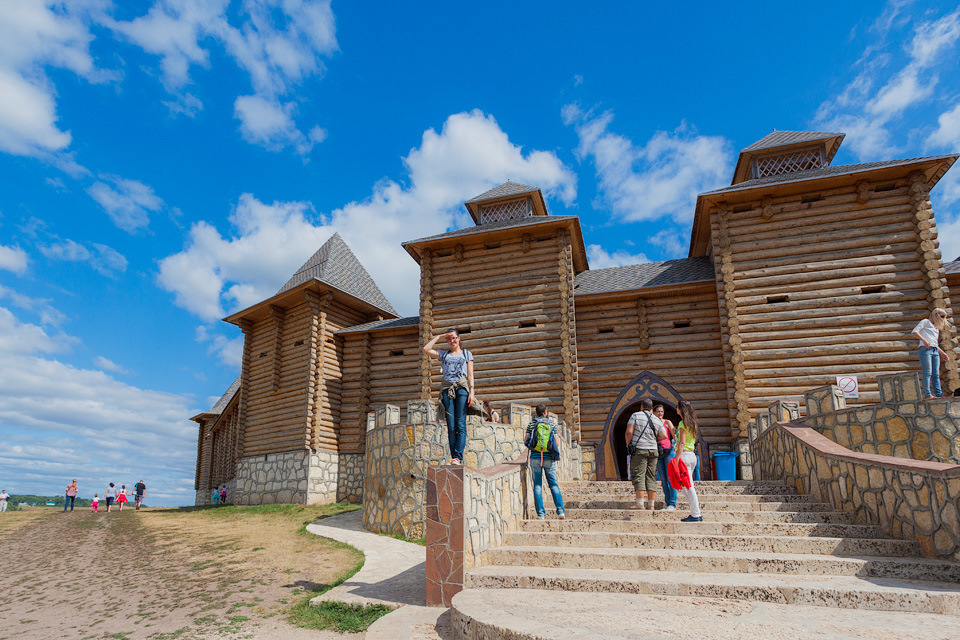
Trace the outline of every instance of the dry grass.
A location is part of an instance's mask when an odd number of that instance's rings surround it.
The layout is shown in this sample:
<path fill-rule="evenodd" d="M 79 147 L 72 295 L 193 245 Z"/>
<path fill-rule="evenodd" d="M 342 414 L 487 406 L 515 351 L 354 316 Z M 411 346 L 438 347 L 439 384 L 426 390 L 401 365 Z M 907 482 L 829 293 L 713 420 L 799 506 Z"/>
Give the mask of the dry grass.
<path fill-rule="evenodd" d="M 23 507 L 15 511 L 7 511 L 0 514 L 0 538 L 11 534 L 18 529 L 31 524 L 39 520 L 62 512 L 58 509 L 45 507 Z"/>

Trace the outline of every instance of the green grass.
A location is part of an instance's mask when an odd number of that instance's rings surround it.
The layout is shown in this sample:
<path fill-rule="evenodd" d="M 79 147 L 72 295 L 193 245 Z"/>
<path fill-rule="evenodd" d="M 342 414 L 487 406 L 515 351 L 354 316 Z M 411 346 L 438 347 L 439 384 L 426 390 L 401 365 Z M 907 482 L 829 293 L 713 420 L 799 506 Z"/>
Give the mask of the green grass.
<path fill-rule="evenodd" d="M 391 537 L 399 540 L 416 544 L 422 546 L 426 546 L 426 538 L 424 537 L 415 539 L 406 537 L 401 534 L 387 533 L 380 533 L 380 535 Z"/>
<path fill-rule="evenodd" d="M 333 601 L 323 602 L 316 606 L 309 604 L 312 599 L 343 583 L 357 573 L 363 565 L 363 553 L 344 543 L 337 543 L 345 548 L 354 549 L 360 556 L 359 562 L 351 569 L 339 576 L 333 583 L 311 590 L 302 598 L 289 608 L 287 619 L 290 624 L 303 628 L 332 630 L 343 633 L 357 633 L 365 631 L 375 621 L 393 609 L 384 605 L 350 605 Z"/>

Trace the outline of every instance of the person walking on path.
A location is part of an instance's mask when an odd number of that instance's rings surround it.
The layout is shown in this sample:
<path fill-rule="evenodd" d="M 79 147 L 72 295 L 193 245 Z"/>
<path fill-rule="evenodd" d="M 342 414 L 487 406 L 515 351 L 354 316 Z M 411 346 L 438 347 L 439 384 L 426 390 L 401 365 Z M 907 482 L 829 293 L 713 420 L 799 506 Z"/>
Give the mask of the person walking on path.
<path fill-rule="evenodd" d="M 458 329 L 450 328 L 445 333 L 433 337 L 423 348 L 423 352 L 441 362 L 442 375 L 440 401 L 445 411 L 452 464 L 462 464 L 466 438 L 466 408 L 473 405 L 475 398 L 474 375 L 474 358 L 470 351 L 462 348 Z M 449 347 L 448 351 L 434 349 L 435 344 L 441 337 L 446 338 Z"/>
<path fill-rule="evenodd" d="M 220 503 L 221 505 L 226 503 L 226 499 L 227 493 L 226 485 L 223 485 L 219 490 L 219 497 Z"/>
<path fill-rule="evenodd" d="M 117 501 L 119 511 L 122 512 L 124 503 L 125 505 L 128 501 L 128 494 L 125 488 L 125 485 L 121 485 L 121 489 L 117 493 L 116 501 Z"/>
<path fill-rule="evenodd" d="M 66 487 L 64 509 L 66 513 L 68 504 L 71 512 L 74 510 L 74 505 L 77 493 L 78 493 L 78 488 L 76 479 L 74 479 L 71 484 Z"/>
<path fill-rule="evenodd" d="M 146 487 L 142 479 L 134 486 L 135 492 L 135 510 L 139 510 L 141 507 Z"/>
<path fill-rule="evenodd" d="M 91 503 L 91 509 L 93 513 L 97 513 L 98 511 L 99 502 L 99 498 L 98 494 L 95 493 Z"/>
<path fill-rule="evenodd" d="M 654 407 L 653 414 L 661 420 L 668 435 L 667 439 L 659 440 L 660 451 L 657 463 L 657 474 L 663 488 L 665 505 L 664 510 L 669 511 L 676 511 L 677 493 L 670 481 L 667 471 L 668 463 L 674 456 L 674 450 L 675 428 L 671 421 L 664 418 L 665 410 L 663 405 L 659 404 Z"/>
<path fill-rule="evenodd" d="M 645 398 L 641 403 L 641 411 L 632 414 L 627 424 L 625 439 L 630 460 L 631 479 L 635 490 L 636 504 L 634 508 L 651 510 L 655 509 L 656 493 L 656 473 L 658 457 L 657 441 L 669 438 L 661 420 L 652 413 L 653 401 Z"/>
<path fill-rule="evenodd" d="M 687 469 L 690 476 L 690 486 L 682 489 L 691 509 L 690 517 L 682 518 L 681 522 L 699 522 L 703 520 L 693 479 L 693 472 L 697 463 L 697 457 L 695 453 L 695 448 L 699 433 L 699 429 L 696 414 L 691 404 L 685 400 L 680 400 L 678 404 L 678 411 L 681 417 L 681 421 L 677 427 L 677 448 L 680 452 L 680 457 Z"/>
<path fill-rule="evenodd" d="M 111 508 L 117 496 L 117 491 L 113 482 L 109 483 L 109 484 L 108 490 L 105 491 L 105 496 L 104 496 L 106 503 L 107 513 L 111 513 Z"/>
<path fill-rule="evenodd" d="M 924 318 L 917 324 L 912 333 L 920 341 L 919 354 L 922 376 L 922 384 L 924 399 L 928 400 L 943 396 L 940 381 L 940 360 L 949 361 L 949 355 L 939 347 L 939 333 L 947 329 L 946 311 L 942 309 L 935 309 L 928 318 Z"/>
<path fill-rule="evenodd" d="M 551 421 L 546 417 L 546 405 L 540 402 L 535 409 L 535 416 L 528 425 L 525 436 L 525 445 L 530 449 L 529 460 L 529 465 L 533 480 L 533 488 L 535 507 L 538 519 L 545 519 L 542 483 L 545 474 L 558 517 L 563 520 L 565 516 L 561 492 L 556 477 L 556 464 L 560 456 L 555 437 L 555 428 Z"/>
<path fill-rule="evenodd" d="M 0 512 L 7 512 L 8 502 L 10 497 L 5 489 L 0 491 Z"/>

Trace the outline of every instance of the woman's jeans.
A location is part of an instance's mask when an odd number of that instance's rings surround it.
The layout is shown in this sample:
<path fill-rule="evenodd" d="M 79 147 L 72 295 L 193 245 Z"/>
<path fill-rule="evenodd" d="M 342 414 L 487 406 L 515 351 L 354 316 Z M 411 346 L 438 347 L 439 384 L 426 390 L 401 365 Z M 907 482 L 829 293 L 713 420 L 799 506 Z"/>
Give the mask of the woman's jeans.
<path fill-rule="evenodd" d="M 75 496 L 65 496 L 64 512 L 66 512 L 69 503 L 70 511 L 73 511 L 74 508 Z"/>
<path fill-rule="evenodd" d="M 455 399 L 451 399 L 446 391 L 441 391 L 440 400 L 444 408 L 448 431 L 448 440 L 452 458 L 462 461 L 466 440 L 466 409 L 469 393 L 466 389 L 457 388 Z"/>
<path fill-rule="evenodd" d="M 921 346 L 919 349 L 919 355 L 922 371 L 922 387 L 924 397 L 936 396 L 937 397 L 942 397 L 942 392 L 939 375 L 940 363 L 940 359 L 939 352 L 936 346 L 930 348 Z M 933 386 L 931 391 L 931 381 Z"/>
<path fill-rule="evenodd" d="M 661 481 L 664 495 L 665 506 L 676 506 L 677 498 L 677 492 L 672 486 L 670 482 L 667 470 L 668 463 L 673 457 L 674 450 L 672 447 L 665 451 L 664 454 L 659 456 L 657 464 L 657 473 Z"/>
<path fill-rule="evenodd" d="M 551 491 L 558 515 L 564 513 L 564 509 L 560 490 L 556 478 L 555 461 L 544 455 L 542 461 L 539 452 L 531 451 L 529 465 L 533 479 L 533 487 L 536 512 L 538 517 L 546 515 L 543 500 L 542 477 L 541 470 L 546 476 L 549 487 Z"/>

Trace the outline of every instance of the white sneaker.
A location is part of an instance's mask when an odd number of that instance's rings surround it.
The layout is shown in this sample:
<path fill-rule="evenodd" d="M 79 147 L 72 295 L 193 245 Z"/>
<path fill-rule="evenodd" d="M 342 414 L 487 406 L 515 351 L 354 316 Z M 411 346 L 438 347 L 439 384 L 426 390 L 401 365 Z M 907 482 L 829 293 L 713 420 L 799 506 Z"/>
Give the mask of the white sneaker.
<path fill-rule="evenodd" d="M 562 520 L 566 519 L 565 518 L 565 513 L 563 512 L 559 512 L 558 514 L 558 518 Z"/>
<path fill-rule="evenodd" d="M 662 510 L 667 511 L 676 511 L 676 506 L 670 505 L 668 505 Z"/>
<path fill-rule="evenodd" d="M 545 520 L 545 515 L 538 515 L 537 518 L 539 520 Z"/>

